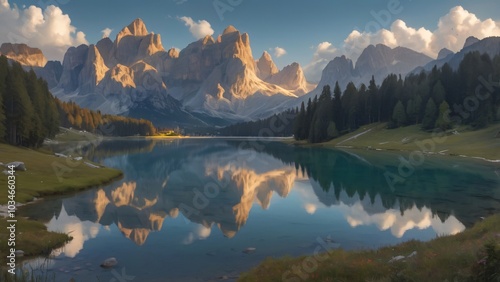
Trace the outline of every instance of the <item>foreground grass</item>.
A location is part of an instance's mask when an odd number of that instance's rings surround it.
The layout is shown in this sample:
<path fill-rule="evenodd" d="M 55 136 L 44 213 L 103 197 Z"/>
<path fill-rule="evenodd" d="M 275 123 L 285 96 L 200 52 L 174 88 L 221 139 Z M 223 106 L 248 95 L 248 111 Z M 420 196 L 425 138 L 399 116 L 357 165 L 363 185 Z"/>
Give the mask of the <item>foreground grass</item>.
<path fill-rule="evenodd" d="M 428 242 L 411 241 L 390 247 L 385 247 L 377 250 L 351 251 L 336 250 L 320 256 L 327 258 L 321 260 L 310 257 L 268 259 L 256 268 L 242 275 L 238 281 L 381 281 L 500 281 L 500 258 L 492 258 L 484 264 L 480 261 L 485 258 L 484 245 L 490 243 L 497 247 L 497 255 L 500 254 L 500 214 L 489 218 L 477 224 L 472 228 L 453 236 L 440 237 Z M 390 263 L 391 258 L 401 255 L 408 256 L 416 250 L 417 254 L 413 257 Z M 489 267 L 490 271 L 496 272 L 496 278 L 482 268 Z M 487 273 L 489 277 L 481 277 L 482 273 Z"/>
<path fill-rule="evenodd" d="M 16 250 L 23 250 L 26 256 L 48 255 L 53 249 L 61 247 L 67 242 L 71 240 L 71 237 L 65 234 L 47 231 L 46 227 L 43 223 L 18 217 L 16 225 Z M 6 261 L 6 256 L 10 247 L 7 244 L 8 236 L 7 229 L 7 221 L 3 218 L 1 218 L 0 223 L 0 243 L 0 252 L 2 255 L 0 258 L 1 265 L 4 266 Z"/>
<path fill-rule="evenodd" d="M 118 170 L 107 168 L 94 168 L 85 164 L 85 160 L 77 161 L 64 158 L 59 158 L 53 155 L 23 148 L 16 147 L 4 144 L 0 144 L 0 162 L 5 164 L 14 161 L 21 161 L 25 163 L 28 171 L 20 171 L 16 172 L 16 201 L 22 203 L 29 202 L 35 197 L 73 192 L 81 190 L 106 183 L 121 176 L 123 173 Z M 0 173 L 0 204 L 6 204 L 8 199 L 7 182 L 7 177 Z"/>
<path fill-rule="evenodd" d="M 431 141 L 433 137 L 433 133 L 422 131 L 420 125 L 409 126 L 395 129 L 387 129 L 387 123 L 374 123 L 360 128 L 353 132 L 327 142 L 316 145 L 314 146 L 339 147 L 370 148 L 375 149 L 409 151 L 422 150 L 417 144 L 417 141 Z M 494 160 L 500 160 L 500 123 L 496 123 L 484 129 L 478 130 L 473 130 L 468 127 L 464 126 L 457 129 L 458 134 L 454 134 L 450 130 L 443 141 L 433 142 L 435 146 L 433 152 L 451 155 L 463 155 L 471 157 L 479 157 Z M 305 142 L 296 143 L 302 146 Z"/>

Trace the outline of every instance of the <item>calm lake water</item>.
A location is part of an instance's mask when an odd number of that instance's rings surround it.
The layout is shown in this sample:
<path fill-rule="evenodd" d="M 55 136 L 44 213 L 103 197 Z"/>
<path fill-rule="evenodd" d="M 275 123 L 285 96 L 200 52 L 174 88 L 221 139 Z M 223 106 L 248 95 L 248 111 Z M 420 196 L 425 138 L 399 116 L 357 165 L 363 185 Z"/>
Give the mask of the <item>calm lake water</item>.
<path fill-rule="evenodd" d="M 331 248 L 356 249 L 376 248 L 413 239 L 430 240 L 438 235 L 457 234 L 484 217 L 500 211 L 500 165 L 457 158 L 426 156 L 421 165 L 398 172 L 401 157 L 408 158 L 409 153 L 395 153 L 294 147 L 281 143 L 239 139 L 184 139 L 180 140 L 145 140 L 109 141 L 76 149 L 80 154 L 108 166 L 124 171 L 124 178 L 109 185 L 64 197 L 46 199 L 23 208 L 22 213 L 46 222 L 49 230 L 69 233 L 74 239 L 63 248 L 54 252 L 52 258 L 31 261 L 32 266 L 42 262 L 50 278 L 54 274 L 57 281 L 68 281 L 72 277 L 77 281 L 214 281 L 223 276 L 234 277 L 256 265 L 267 257 L 310 254 L 319 247 L 324 250 Z M 98 265 L 108 257 L 115 257 L 119 264 L 111 269 L 102 269 Z M 386 179 L 397 175 L 399 182 L 391 187 Z"/>

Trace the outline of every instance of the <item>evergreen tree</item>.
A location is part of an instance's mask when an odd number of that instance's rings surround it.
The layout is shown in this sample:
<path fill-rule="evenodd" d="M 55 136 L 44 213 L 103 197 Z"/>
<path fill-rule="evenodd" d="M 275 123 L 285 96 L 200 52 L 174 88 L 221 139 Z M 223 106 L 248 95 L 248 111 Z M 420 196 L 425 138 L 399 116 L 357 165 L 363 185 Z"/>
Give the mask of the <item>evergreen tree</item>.
<path fill-rule="evenodd" d="M 401 126 L 405 125 L 407 117 L 406 118 L 405 108 L 402 102 L 400 101 L 398 101 L 394 108 L 392 118 L 393 121 L 397 127 L 401 127 Z"/>
<path fill-rule="evenodd" d="M 7 60 L 5 56 L 0 56 L 0 142 L 1 142 L 5 141 L 6 129 L 6 119 L 3 100 L 4 100 L 5 93 L 6 87 L 6 81 L 8 69 L 8 64 Z"/>
<path fill-rule="evenodd" d="M 371 123 L 375 122 L 376 120 L 380 121 L 379 116 L 379 109 L 378 88 L 375 82 L 374 77 L 373 75 L 369 83 L 368 90 L 368 97 L 366 105 L 368 116 L 368 122 Z"/>
<path fill-rule="evenodd" d="M 15 145 L 27 145 L 26 143 L 29 138 L 34 125 L 32 124 L 34 112 L 31 102 L 24 84 L 23 76 L 24 72 L 18 63 L 14 63 L 7 75 L 6 88 L 4 100 L 7 124 L 7 135 L 9 136 L 8 143 Z"/>
<path fill-rule="evenodd" d="M 424 116 L 422 122 L 422 128 L 425 129 L 432 129 L 434 128 L 437 116 L 437 110 L 436 105 L 432 98 L 430 98 L 426 104 Z"/>
<path fill-rule="evenodd" d="M 331 93 L 329 85 L 325 85 L 320 96 L 316 110 L 314 113 L 309 136 L 308 140 L 312 143 L 322 142 L 328 140 L 327 130 L 331 120 L 332 116 L 330 109 L 331 109 Z"/>
<path fill-rule="evenodd" d="M 342 93 L 339 85 L 337 80 L 335 85 L 333 99 L 332 105 L 333 115 L 333 122 L 335 123 L 336 127 L 339 132 L 342 132 L 343 128 L 343 124 L 344 116 L 341 97 Z"/>
<path fill-rule="evenodd" d="M 306 126 L 307 128 L 306 121 L 306 115 L 304 102 L 302 102 L 300 108 L 300 109 L 294 123 L 294 138 L 297 140 L 304 140 L 305 130 Z"/>
<path fill-rule="evenodd" d="M 446 92 L 443 85 L 439 79 L 434 86 L 432 90 L 432 97 L 435 102 L 435 103 L 440 104 L 445 100 L 446 96 Z"/>
<path fill-rule="evenodd" d="M 451 128 L 451 123 L 449 115 L 450 112 L 448 102 L 444 101 L 440 104 L 439 108 L 439 112 L 435 125 L 436 128 L 439 128 L 443 130 L 446 130 Z"/>

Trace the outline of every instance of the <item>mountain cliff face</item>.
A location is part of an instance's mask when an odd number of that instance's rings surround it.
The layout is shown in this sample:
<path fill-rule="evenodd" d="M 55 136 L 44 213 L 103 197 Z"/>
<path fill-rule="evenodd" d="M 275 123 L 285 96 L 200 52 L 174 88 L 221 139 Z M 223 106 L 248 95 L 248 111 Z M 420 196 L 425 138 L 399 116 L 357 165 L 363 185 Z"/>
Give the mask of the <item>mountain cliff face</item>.
<path fill-rule="evenodd" d="M 104 38 L 95 45 L 73 47 L 68 50 L 64 58 L 62 74 L 54 93 L 63 100 L 73 100 L 82 106 L 100 110 L 106 113 L 137 115 L 147 112 L 173 115 L 180 112 L 189 117 L 190 121 L 197 120 L 198 126 L 206 123 L 199 118 L 209 117 L 231 122 L 259 118 L 270 114 L 283 107 L 285 102 L 309 91 L 310 86 L 306 81 L 300 66 L 295 63 L 286 67 L 280 72 L 266 51 L 258 62 L 253 59 L 249 35 L 229 26 L 216 38 L 209 36 L 192 43 L 182 50 L 171 49 L 167 51 L 163 48 L 160 35 L 149 33 L 142 20 L 137 19 L 118 33 L 114 41 Z M 166 125 L 170 122 L 155 118 L 160 125 Z"/>
<path fill-rule="evenodd" d="M 19 62 L 22 66 L 43 67 L 46 65 L 47 61 L 46 57 L 45 57 L 40 49 L 30 47 L 25 44 L 19 44 L 3 43 L 0 47 L 0 55 L 4 55 L 8 58 Z"/>

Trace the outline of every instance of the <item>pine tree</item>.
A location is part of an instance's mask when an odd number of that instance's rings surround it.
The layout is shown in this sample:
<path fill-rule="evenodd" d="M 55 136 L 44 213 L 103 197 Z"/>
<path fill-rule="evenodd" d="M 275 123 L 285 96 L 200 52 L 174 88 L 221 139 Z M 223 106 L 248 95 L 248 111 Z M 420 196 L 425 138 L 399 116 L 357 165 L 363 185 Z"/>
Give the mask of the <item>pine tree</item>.
<path fill-rule="evenodd" d="M 0 142 L 1 142 L 5 141 L 6 129 L 6 119 L 4 107 L 4 102 L 3 104 L 6 87 L 5 83 L 6 83 L 7 74 L 8 70 L 8 64 L 7 60 L 5 56 L 0 56 Z"/>
<path fill-rule="evenodd" d="M 400 101 L 398 101 L 394 108 L 392 118 L 393 121 L 397 127 L 401 127 L 401 126 L 405 125 L 407 117 L 406 118 L 405 108 L 402 102 Z"/>
<path fill-rule="evenodd" d="M 432 98 L 430 98 L 427 103 L 426 106 L 424 116 L 422 122 L 422 128 L 425 129 L 432 129 L 434 128 L 437 116 L 437 110 L 436 105 Z"/>
<path fill-rule="evenodd" d="M 439 128 L 443 130 L 446 130 L 451 128 L 451 123 L 449 115 L 451 112 L 449 109 L 449 104 L 445 101 L 444 101 L 440 104 L 439 109 L 439 114 L 436 121 L 435 126 L 437 128 Z"/>
<path fill-rule="evenodd" d="M 446 96 L 446 92 L 443 85 L 439 79 L 436 84 L 434 86 L 432 90 L 432 97 L 435 103 L 440 104 L 445 100 Z"/>
<path fill-rule="evenodd" d="M 369 83 L 368 90 L 368 97 L 366 106 L 368 115 L 368 122 L 371 123 L 375 122 L 378 117 L 380 116 L 379 113 L 378 88 L 375 82 L 374 77 L 373 75 Z"/>
<path fill-rule="evenodd" d="M 335 85 L 333 99 L 332 108 L 333 106 L 333 121 L 336 125 L 337 130 L 342 133 L 343 127 L 343 123 L 344 117 L 342 104 L 341 95 L 342 93 L 339 85 L 337 80 Z"/>
<path fill-rule="evenodd" d="M 10 144 L 17 145 L 21 144 L 25 145 L 30 136 L 33 126 L 32 122 L 34 118 L 34 110 L 24 84 L 23 76 L 24 72 L 19 64 L 14 63 L 11 68 L 7 76 L 5 96 L 4 99 L 6 113 L 8 141 Z"/>

